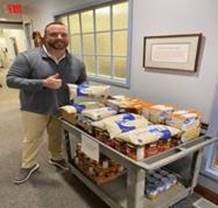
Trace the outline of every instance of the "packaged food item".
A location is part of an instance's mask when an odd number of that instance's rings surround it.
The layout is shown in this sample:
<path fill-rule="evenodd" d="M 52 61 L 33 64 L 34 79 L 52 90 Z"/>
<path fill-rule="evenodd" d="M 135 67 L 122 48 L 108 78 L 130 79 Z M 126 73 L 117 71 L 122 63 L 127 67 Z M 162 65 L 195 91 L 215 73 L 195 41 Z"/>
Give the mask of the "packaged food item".
<path fill-rule="evenodd" d="M 84 110 L 91 109 L 95 109 L 105 107 L 103 103 L 98 102 L 94 101 L 86 101 L 82 102 L 78 102 L 71 105 L 76 108 L 76 112 L 78 113 L 82 113 Z"/>
<path fill-rule="evenodd" d="M 158 141 L 159 139 L 166 140 L 170 139 L 172 137 L 181 133 L 181 130 L 180 130 L 176 128 L 164 125 L 147 125 L 142 128 L 138 128 L 134 130 L 124 133 L 119 134 L 117 137 L 119 139 L 135 145 L 140 145 L 140 146 Z"/>
<path fill-rule="evenodd" d="M 172 142 L 173 138 L 168 138 L 170 139 L 165 140 L 167 139 L 159 139 L 158 144 L 159 153 L 160 152 L 162 152 L 167 150 L 171 148 L 172 146 L 173 148 Z M 176 145 L 175 144 L 174 142 L 174 145 L 175 146 L 178 146 Z"/>
<path fill-rule="evenodd" d="M 173 185 L 177 183 L 177 179 L 175 175 L 171 174 L 170 173 L 167 177 L 172 185 Z"/>
<path fill-rule="evenodd" d="M 93 129 L 91 123 L 92 125 L 93 120 L 89 118 L 82 115 L 83 114 L 79 114 L 77 115 L 77 119 L 76 126 L 77 126 L 81 129 L 92 135 L 93 135 Z"/>
<path fill-rule="evenodd" d="M 151 142 L 153 143 L 146 144 L 144 148 L 145 156 L 148 157 L 155 155 L 157 155 L 159 152 L 158 143 L 156 142 Z"/>
<path fill-rule="evenodd" d="M 70 99 L 74 99 L 74 98 L 79 96 L 94 97 L 107 97 L 109 96 L 109 92 L 110 86 L 106 85 L 90 85 L 86 83 L 84 83 L 80 85 L 72 84 L 67 84 L 69 91 L 69 93 Z"/>
<path fill-rule="evenodd" d="M 107 169 L 109 166 L 109 161 L 108 160 L 104 160 L 103 162 L 102 160 L 102 167 L 103 169 Z"/>
<path fill-rule="evenodd" d="M 178 128 L 182 130 L 181 140 L 184 142 L 197 137 L 200 135 L 201 127 L 201 118 L 200 113 L 194 110 L 179 110 L 181 111 L 177 111 L 173 112 L 171 119 L 169 119 L 165 122 L 169 125 Z"/>
<path fill-rule="evenodd" d="M 123 172 L 125 168 L 123 168 L 125 167 L 119 164 L 117 166 L 117 170 L 119 173 Z"/>
<path fill-rule="evenodd" d="M 91 165 L 88 169 L 88 173 L 90 176 L 94 176 L 95 174 L 94 169 Z"/>
<path fill-rule="evenodd" d="M 156 180 L 153 176 L 154 175 L 151 175 L 146 178 L 146 183 L 149 184 L 154 184 Z"/>
<path fill-rule="evenodd" d="M 176 176 L 163 169 L 158 169 L 160 170 L 156 170 L 148 175 L 145 180 L 146 181 L 145 186 L 145 191 L 146 197 L 148 197 L 150 199 L 154 199 L 158 197 L 161 193 L 169 189 L 175 184 L 177 183 L 177 179 Z"/>
<path fill-rule="evenodd" d="M 153 104 L 152 103 L 141 100 L 140 99 L 123 96 L 114 96 L 107 100 L 106 104 L 116 109 L 117 111 L 122 112 L 129 112 L 131 113 L 142 114 L 142 113 L 143 108 L 149 107 Z"/>
<path fill-rule="evenodd" d="M 161 180 L 164 185 L 164 190 L 168 190 L 172 185 L 171 180 L 170 182 L 169 178 L 165 177 L 162 177 Z"/>
<path fill-rule="evenodd" d="M 172 113 L 174 110 L 175 109 L 171 106 L 163 105 L 152 105 L 150 108 L 144 109 L 143 114 L 145 117 L 149 117 L 149 120 L 153 123 L 160 124 L 164 124 L 167 119 L 171 118 Z"/>
<path fill-rule="evenodd" d="M 168 171 L 161 169 L 157 171 L 159 172 L 158 173 L 163 176 L 163 177 L 168 175 L 169 174 Z"/>
<path fill-rule="evenodd" d="M 110 136 L 110 138 L 114 138 L 118 135 L 125 132 L 128 132 L 140 127 L 143 127 L 149 124 L 148 120 L 147 120 L 143 117 L 139 115 L 131 113 L 123 113 L 103 119 L 99 121 L 95 122 L 92 123 L 93 126 L 102 129 L 107 130 Z"/>
<path fill-rule="evenodd" d="M 125 154 L 126 154 L 127 148 L 127 143 L 122 141 L 123 140 L 119 140 L 115 139 L 114 141 L 113 139 L 115 146 L 114 144 L 114 148 L 120 152 L 124 153 Z"/>
<path fill-rule="evenodd" d="M 113 139 L 110 138 L 109 132 L 105 129 L 103 129 L 93 125 L 93 121 L 92 123 L 91 126 L 92 124 L 93 135 L 95 138 L 107 144 L 111 144 L 108 146 L 113 146 L 114 148 L 114 144 Z"/>
<path fill-rule="evenodd" d="M 88 102 L 83 102 L 75 103 L 71 105 L 66 105 L 59 108 L 60 113 L 64 119 L 68 121 L 73 124 L 76 124 L 77 120 L 77 114 L 83 113 L 82 112 L 86 109 L 92 109 L 101 107 L 105 106 L 103 104 L 99 102 L 87 101 Z"/>
<path fill-rule="evenodd" d="M 117 111 L 110 107 L 101 107 L 103 108 L 92 109 L 88 109 L 83 111 L 82 114 L 82 115 L 91 119 L 94 121 L 100 120 L 104 118 L 106 118 L 110 116 L 112 116 L 118 113 L 117 112 Z"/>
<path fill-rule="evenodd" d="M 163 176 L 160 174 L 156 172 L 157 173 L 155 173 L 152 175 L 155 179 L 160 180 Z"/>
<path fill-rule="evenodd" d="M 145 193 L 146 195 L 149 199 L 153 199 L 157 198 L 157 197 L 159 193 L 158 194 L 158 189 L 153 185 L 147 185 Z"/>
<path fill-rule="evenodd" d="M 125 143 L 125 152 L 122 153 L 126 154 L 129 157 L 135 160 L 140 161 L 138 160 L 143 160 L 145 158 L 145 154 L 144 147 L 141 147 L 133 145 L 129 143 Z"/>
<path fill-rule="evenodd" d="M 161 193 L 166 190 L 166 187 L 165 183 L 160 180 L 157 182 L 157 189 L 159 193 Z"/>
<path fill-rule="evenodd" d="M 74 163 L 77 165 L 79 165 L 79 158 L 77 157 L 74 158 Z"/>
<path fill-rule="evenodd" d="M 126 155 L 131 158 L 135 160 L 137 160 L 137 147 L 133 145 L 127 143 L 126 146 Z"/>
<path fill-rule="evenodd" d="M 60 107 L 59 110 L 62 117 L 67 121 L 73 124 L 77 123 L 76 122 L 77 116 L 77 111 L 75 107 L 71 105 L 67 105 Z"/>
<path fill-rule="evenodd" d="M 73 157 L 74 165 L 88 177 L 92 180 L 99 185 L 110 181 L 113 180 L 119 176 L 123 174 L 124 170 L 125 171 L 123 166 L 114 161 L 110 159 L 106 156 L 102 154 L 99 155 L 99 161 L 94 160 L 89 157 L 83 152 L 81 150 L 81 143 L 76 144 L 76 149 L 75 153 L 77 154 Z"/>

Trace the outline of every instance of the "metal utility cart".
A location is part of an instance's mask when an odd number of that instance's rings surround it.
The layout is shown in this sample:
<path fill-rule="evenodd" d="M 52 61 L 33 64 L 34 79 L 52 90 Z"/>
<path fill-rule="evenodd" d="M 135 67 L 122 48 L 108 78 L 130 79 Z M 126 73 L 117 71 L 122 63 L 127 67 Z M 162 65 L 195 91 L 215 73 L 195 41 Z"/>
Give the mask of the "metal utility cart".
<path fill-rule="evenodd" d="M 206 136 L 202 136 L 174 148 L 170 150 L 148 158 L 141 161 L 135 161 L 98 140 L 71 124 L 65 120 L 61 120 L 68 160 L 70 164 L 71 172 L 84 182 L 89 189 L 90 189 L 111 207 L 116 208 L 166 208 L 173 205 L 193 192 L 193 190 L 197 183 L 197 179 L 199 174 L 201 161 L 204 147 L 217 141 L 218 141 L 218 138 L 211 138 Z M 127 169 L 126 174 L 106 184 L 99 186 L 87 177 L 79 170 L 75 166 L 73 162 L 73 157 L 75 144 L 81 141 L 81 136 L 87 137 L 99 145 L 99 151 L 108 157 L 120 163 Z M 191 178 L 189 184 L 183 185 L 185 184 L 179 182 L 168 190 L 163 192 L 155 199 L 151 200 L 146 198 L 144 194 L 146 175 L 147 174 L 152 171 L 165 166 L 189 155 L 193 155 L 191 174 Z M 187 168 L 187 164 L 184 164 L 184 168 Z"/>

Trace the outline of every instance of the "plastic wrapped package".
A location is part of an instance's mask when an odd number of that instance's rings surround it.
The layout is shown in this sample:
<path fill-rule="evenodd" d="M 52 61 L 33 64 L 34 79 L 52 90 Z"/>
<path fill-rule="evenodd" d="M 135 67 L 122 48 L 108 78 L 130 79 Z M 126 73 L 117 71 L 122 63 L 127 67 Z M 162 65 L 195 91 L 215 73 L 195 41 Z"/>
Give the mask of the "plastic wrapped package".
<path fill-rule="evenodd" d="M 145 181 L 146 181 L 145 188 L 145 193 L 146 197 L 150 199 L 154 199 L 158 197 L 161 193 L 169 189 L 175 184 L 177 183 L 177 177 L 167 171 L 163 170 L 157 170 L 153 173 L 148 175 Z M 165 174 L 162 174 L 163 173 Z"/>
<path fill-rule="evenodd" d="M 100 119 L 106 118 L 110 116 L 115 115 L 117 112 L 113 109 L 109 107 L 104 107 L 102 108 L 91 109 L 83 110 L 82 112 L 79 116 L 78 114 L 77 124 L 78 126 L 87 132 L 95 136 L 93 131 L 92 122 L 95 121 L 102 120 Z"/>
<path fill-rule="evenodd" d="M 171 119 L 167 120 L 166 123 L 170 126 L 172 126 L 178 128 L 182 130 L 181 140 L 184 142 L 197 137 L 200 135 L 201 127 L 201 117 L 199 112 L 192 110 L 179 110 L 181 111 L 177 111 L 173 112 Z"/>
<path fill-rule="evenodd" d="M 67 106 L 63 106 L 59 108 L 60 113 L 63 118 L 67 121 L 73 124 L 77 123 L 76 122 L 77 116 L 77 111 L 75 107 L 71 105 L 65 105 Z"/>
<path fill-rule="evenodd" d="M 157 141 L 160 139 L 167 140 L 176 135 L 180 134 L 181 132 L 182 131 L 176 128 L 164 125 L 147 125 L 149 126 L 145 126 L 142 128 L 138 128 L 132 131 L 125 133 L 120 134 L 116 137 L 119 139 L 135 145 L 142 146 L 146 144 L 152 143 Z"/>
<path fill-rule="evenodd" d="M 152 104 L 149 102 L 144 101 L 136 98 L 127 97 L 123 96 L 114 96 L 110 99 L 108 99 L 106 104 L 114 108 L 120 112 L 129 112 L 134 113 L 141 114 L 144 107 L 145 108 L 150 107 Z"/>
<path fill-rule="evenodd" d="M 78 113 L 82 113 L 83 110 L 91 109 L 95 109 L 105 107 L 104 104 L 96 101 L 86 101 L 82 102 L 75 103 L 72 105 L 76 108 L 77 112 Z"/>
<path fill-rule="evenodd" d="M 63 118 L 71 123 L 76 124 L 77 120 L 77 114 L 79 114 L 86 109 L 93 109 L 105 106 L 103 104 L 98 102 L 88 101 L 89 102 L 85 102 L 75 103 L 71 105 L 66 105 L 59 108 L 59 110 Z"/>
<path fill-rule="evenodd" d="M 125 154 L 131 158 L 135 160 L 141 160 L 147 157 L 149 157 L 157 154 L 163 151 L 170 149 L 172 146 L 171 142 L 173 141 L 174 137 L 180 136 L 181 130 L 180 130 L 176 128 L 163 125 L 150 125 L 142 128 L 138 128 L 134 130 L 124 133 L 118 135 L 114 140 L 115 145 L 115 149 Z"/>
<path fill-rule="evenodd" d="M 171 118 L 172 112 L 173 114 L 174 108 L 172 106 L 162 105 L 152 105 L 151 107 L 143 109 L 143 113 L 141 113 L 153 123 L 160 124 L 165 124 L 165 121 Z"/>
<path fill-rule="evenodd" d="M 104 118 L 108 117 L 117 113 L 116 111 L 108 107 L 100 107 L 102 108 L 88 109 L 84 110 L 80 113 L 82 114 L 78 114 L 77 119 L 76 125 L 78 126 L 90 134 L 94 136 L 95 136 L 94 132 L 93 131 L 92 122 L 95 121 L 100 120 Z"/>
<path fill-rule="evenodd" d="M 82 114 L 82 115 L 91 119 L 94 121 L 100 120 L 108 117 L 117 114 L 117 111 L 110 107 L 101 107 L 103 108 L 92 109 L 88 109 L 83 111 Z"/>
<path fill-rule="evenodd" d="M 85 83 L 85 84 L 78 85 L 74 84 L 67 84 L 69 91 L 70 100 L 71 99 L 73 99 L 79 96 L 94 97 L 107 97 L 109 96 L 109 92 L 110 86 L 106 85 L 90 85 Z"/>
<path fill-rule="evenodd" d="M 122 133 L 134 130 L 137 128 L 143 127 L 149 124 L 149 121 L 143 117 L 139 115 L 131 113 L 123 113 L 101 120 L 102 121 L 93 122 L 92 124 L 93 126 L 103 130 L 106 130 L 109 134 L 111 139 L 117 136 Z"/>
<path fill-rule="evenodd" d="M 77 120 L 76 124 L 78 127 L 92 135 L 93 134 L 93 130 L 92 125 L 93 120 L 82 115 L 83 114 L 78 114 L 77 116 Z"/>

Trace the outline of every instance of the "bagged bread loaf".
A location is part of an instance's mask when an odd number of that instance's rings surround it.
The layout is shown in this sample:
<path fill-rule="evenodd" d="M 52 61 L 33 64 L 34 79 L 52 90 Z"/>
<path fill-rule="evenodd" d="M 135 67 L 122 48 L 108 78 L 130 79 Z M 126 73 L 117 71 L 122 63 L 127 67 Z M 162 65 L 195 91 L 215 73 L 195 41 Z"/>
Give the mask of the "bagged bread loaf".
<path fill-rule="evenodd" d="M 101 103 L 92 101 L 86 101 L 88 102 L 83 102 L 75 103 L 71 105 L 66 105 L 59 108 L 61 111 L 65 111 L 65 112 L 70 114 L 75 113 L 81 113 L 83 110 L 88 109 L 93 109 L 105 106 Z"/>
<path fill-rule="evenodd" d="M 77 114 L 79 114 L 84 110 L 86 109 L 90 109 L 102 107 L 105 106 L 102 103 L 89 101 L 87 102 L 85 102 L 75 103 L 71 105 L 66 105 L 59 108 L 59 110 L 63 118 L 71 123 L 75 124 L 77 121 Z"/>
<path fill-rule="evenodd" d="M 104 104 L 100 103 L 101 102 L 89 101 L 85 101 L 83 102 L 75 103 L 72 105 L 76 108 L 77 112 L 78 113 L 82 113 L 82 111 L 90 109 L 95 109 L 104 107 Z"/>
<path fill-rule="evenodd" d="M 77 109 L 72 105 L 66 105 L 59 108 L 59 109 L 62 113 L 63 111 L 69 114 L 76 114 L 77 113 Z"/>
<path fill-rule="evenodd" d="M 110 107 L 101 107 L 103 108 L 92 109 L 88 109 L 83 111 L 82 114 L 82 115 L 91 119 L 95 121 L 100 120 L 104 118 L 106 118 L 110 116 L 112 116 L 118 113 L 117 112 L 117 111 Z"/>
<path fill-rule="evenodd" d="M 172 106 L 160 105 L 152 105 L 151 107 L 147 108 L 144 109 L 143 114 L 146 118 L 150 118 L 148 119 L 153 123 L 160 124 L 164 124 L 167 119 L 171 118 L 172 112 L 173 114 L 174 108 Z"/>
<path fill-rule="evenodd" d="M 71 99 L 73 99 L 78 96 L 96 97 L 108 97 L 109 93 L 110 86 L 104 85 L 95 85 L 83 84 L 79 85 L 73 84 L 67 84 L 69 91 L 70 100 Z"/>
<path fill-rule="evenodd" d="M 59 108 L 60 113 L 64 120 L 65 120 L 73 124 L 77 123 L 76 122 L 77 117 L 76 114 L 77 116 L 77 111 L 75 107 L 71 105 L 65 105 L 67 106 L 63 106 Z"/>

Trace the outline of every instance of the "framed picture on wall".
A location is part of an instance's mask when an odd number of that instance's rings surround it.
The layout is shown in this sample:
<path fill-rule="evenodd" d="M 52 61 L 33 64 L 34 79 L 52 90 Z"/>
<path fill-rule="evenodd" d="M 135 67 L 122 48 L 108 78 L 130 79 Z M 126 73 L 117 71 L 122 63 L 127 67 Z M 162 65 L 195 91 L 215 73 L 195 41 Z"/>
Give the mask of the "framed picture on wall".
<path fill-rule="evenodd" d="M 188 34 L 176 35 L 154 36 L 145 36 L 144 39 L 143 65 L 144 69 L 172 70 L 175 71 L 180 71 L 193 72 L 197 71 L 197 66 L 200 49 L 202 34 L 198 33 L 199 34 Z"/>

